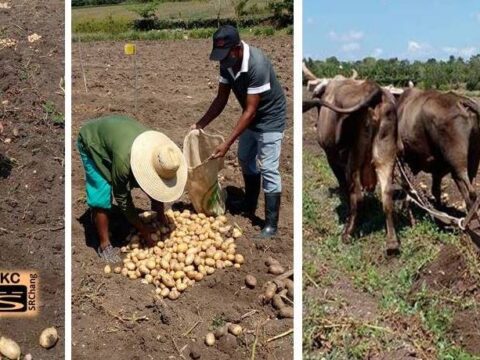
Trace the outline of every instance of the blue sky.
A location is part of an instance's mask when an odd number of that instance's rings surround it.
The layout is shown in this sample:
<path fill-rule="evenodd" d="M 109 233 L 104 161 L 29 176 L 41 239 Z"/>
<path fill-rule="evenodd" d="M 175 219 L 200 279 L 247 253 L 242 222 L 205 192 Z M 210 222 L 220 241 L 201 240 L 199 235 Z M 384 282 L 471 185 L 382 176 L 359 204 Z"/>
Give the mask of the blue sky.
<path fill-rule="evenodd" d="M 444 59 L 450 55 L 461 56 L 467 59 L 472 55 L 480 53 L 480 0 L 357 0 L 303 0 L 303 55 L 315 59 L 323 59 L 330 56 L 335 56 L 342 60 L 355 60 L 370 56 L 378 58 L 388 58 L 395 57 L 412 60 L 417 59 L 424 60 L 429 58 Z"/>

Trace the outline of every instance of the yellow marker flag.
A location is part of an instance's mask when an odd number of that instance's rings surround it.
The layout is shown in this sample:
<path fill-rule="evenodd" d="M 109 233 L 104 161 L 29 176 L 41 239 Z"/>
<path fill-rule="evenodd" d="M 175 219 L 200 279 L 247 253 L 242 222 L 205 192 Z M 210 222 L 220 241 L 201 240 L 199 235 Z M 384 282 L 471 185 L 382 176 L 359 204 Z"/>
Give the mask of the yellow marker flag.
<path fill-rule="evenodd" d="M 136 53 L 136 48 L 135 44 L 125 44 L 124 49 L 124 53 L 127 55 L 135 55 Z"/>

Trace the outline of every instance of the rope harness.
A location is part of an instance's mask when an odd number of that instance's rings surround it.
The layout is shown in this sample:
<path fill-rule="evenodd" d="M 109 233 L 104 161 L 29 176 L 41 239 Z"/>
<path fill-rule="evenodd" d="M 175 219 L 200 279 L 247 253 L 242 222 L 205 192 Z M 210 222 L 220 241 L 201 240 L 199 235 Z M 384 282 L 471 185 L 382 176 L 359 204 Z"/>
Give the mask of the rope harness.
<path fill-rule="evenodd" d="M 407 200 L 409 200 L 425 211 L 432 217 L 440 221 L 448 226 L 456 226 L 463 231 L 467 230 L 468 226 L 475 215 L 478 216 L 477 211 L 480 205 L 480 195 L 476 200 L 474 204 L 465 217 L 459 218 L 450 215 L 442 211 L 436 209 L 429 199 L 427 195 L 423 190 L 418 191 L 414 188 L 413 183 L 414 176 L 410 168 L 401 160 L 397 158 L 396 163 L 398 169 L 402 180 L 403 180 L 403 184 L 408 186 L 402 186 L 407 193 Z"/>

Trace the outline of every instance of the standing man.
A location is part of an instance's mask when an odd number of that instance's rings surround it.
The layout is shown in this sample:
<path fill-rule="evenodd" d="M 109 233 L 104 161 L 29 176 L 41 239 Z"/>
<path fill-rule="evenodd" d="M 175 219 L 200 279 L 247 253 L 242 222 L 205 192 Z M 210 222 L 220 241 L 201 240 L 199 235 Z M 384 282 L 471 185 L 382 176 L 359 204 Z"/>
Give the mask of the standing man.
<path fill-rule="evenodd" d="M 86 186 L 87 204 L 91 208 L 99 239 L 98 255 L 108 262 L 116 262 L 121 260 L 111 245 L 109 237 L 109 223 L 108 214 L 111 207 L 113 197 L 127 219 L 136 229 L 140 234 L 143 242 L 148 246 L 155 245 L 150 235 L 156 230 L 143 223 L 138 216 L 132 200 L 131 191 L 134 187 L 139 187 L 147 194 L 151 201 L 152 209 L 157 212 L 158 222 L 166 224 L 163 203 L 174 201 L 182 195 L 187 179 L 187 168 L 185 160 L 181 151 L 176 144 L 161 132 L 151 130 L 135 120 L 125 116 L 117 115 L 110 115 L 87 122 L 80 130 L 77 144 L 86 174 Z"/>
<path fill-rule="evenodd" d="M 262 51 L 242 41 L 236 28 L 227 24 L 219 28 L 213 36 L 213 48 L 209 60 L 220 61 L 220 74 L 218 92 L 216 97 L 205 114 L 192 128 L 202 129 L 221 114 L 227 103 L 232 89 L 242 108 L 242 113 L 229 138 L 214 151 L 213 158 L 224 157 L 233 143 L 239 138 L 238 157 L 241 167 L 245 184 L 245 199 L 239 208 L 248 216 L 254 216 L 257 206 L 261 183 L 265 196 L 265 225 L 260 234 L 260 238 L 269 238 L 275 235 L 277 231 L 281 198 L 281 177 L 279 171 L 279 162 L 286 117 L 286 101 L 283 90 L 277 79 L 271 63 Z"/>

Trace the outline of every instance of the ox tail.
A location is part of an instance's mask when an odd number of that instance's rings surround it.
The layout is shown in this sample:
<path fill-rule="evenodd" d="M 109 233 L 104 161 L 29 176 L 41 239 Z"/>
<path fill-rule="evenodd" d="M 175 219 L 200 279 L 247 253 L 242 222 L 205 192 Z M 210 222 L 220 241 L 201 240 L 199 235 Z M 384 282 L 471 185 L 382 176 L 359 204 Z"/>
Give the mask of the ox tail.
<path fill-rule="evenodd" d="M 368 95 L 365 99 L 358 104 L 352 107 L 348 108 L 341 108 L 334 105 L 321 99 L 315 99 L 317 102 L 317 104 L 310 106 L 307 110 L 316 105 L 319 109 L 322 105 L 338 113 L 343 114 L 350 114 L 355 112 L 367 106 L 371 103 L 373 99 L 380 95 L 382 92 L 382 88 L 376 88 L 373 92 Z M 305 108 L 305 101 L 304 104 L 304 111 L 306 111 Z"/>

